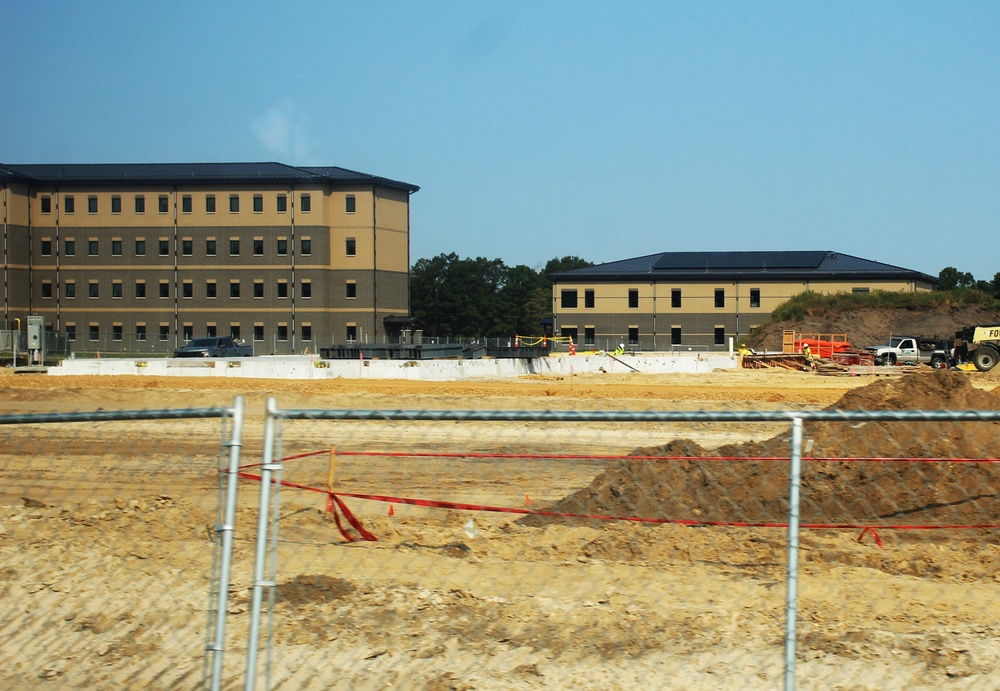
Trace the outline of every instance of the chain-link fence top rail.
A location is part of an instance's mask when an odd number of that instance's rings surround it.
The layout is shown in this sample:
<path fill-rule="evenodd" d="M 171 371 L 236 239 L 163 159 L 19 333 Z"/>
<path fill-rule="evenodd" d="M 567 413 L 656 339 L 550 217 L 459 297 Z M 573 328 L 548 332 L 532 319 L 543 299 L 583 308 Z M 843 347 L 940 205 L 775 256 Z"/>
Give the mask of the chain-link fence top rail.
<path fill-rule="evenodd" d="M 11 414 L 0 416 L 4 432 L 0 439 L 0 624 L 0 684 L 6 689 L 33 689 L 48 685 L 61 688 L 192 688 L 200 682 L 224 633 L 215 614 L 229 591 L 219 588 L 218 574 L 223 555 L 219 547 L 234 521 L 223 514 L 222 488 L 229 483 L 219 469 L 229 467 L 239 434 L 229 436 L 242 418 L 242 400 L 232 407 Z"/>
<path fill-rule="evenodd" d="M 997 608 L 998 449 L 1000 410 L 680 412 L 361 410 L 275 409 L 280 451 L 268 483 L 284 489 L 276 528 L 273 627 L 267 634 L 267 684 L 305 688 L 405 686 L 421 688 L 776 688 L 851 685 L 875 688 L 996 688 L 1000 612 Z M 574 451 L 572 438 L 554 453 L 542 439 L 553 426 L 632 425 L 662 425 L 672 432 L 623 456 Z M 706 449 L 682 434 L 733 423 L 781 425 L 775 436 Z M 457 434 L 450 445 L 429 428 L 450 424 Z M 244 478 L 260 479 L 259 468 L 243 467 Z M 475 425 L 472 440 L 456 430 Z"/>

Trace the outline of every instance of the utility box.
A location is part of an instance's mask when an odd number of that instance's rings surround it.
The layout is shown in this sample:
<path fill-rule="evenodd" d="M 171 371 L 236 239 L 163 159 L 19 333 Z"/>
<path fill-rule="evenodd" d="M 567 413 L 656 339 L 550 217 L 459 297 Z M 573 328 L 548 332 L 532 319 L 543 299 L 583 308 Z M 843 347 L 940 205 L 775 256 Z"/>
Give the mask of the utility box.
<path fill-rule="evenodd" d="M 44 316 L 27 316 L 27 346 L 30 356 L 29 362 L 33 364 L 42 364 L 45 360 L 44 346 L 45 340 L 45 320 Z"/>

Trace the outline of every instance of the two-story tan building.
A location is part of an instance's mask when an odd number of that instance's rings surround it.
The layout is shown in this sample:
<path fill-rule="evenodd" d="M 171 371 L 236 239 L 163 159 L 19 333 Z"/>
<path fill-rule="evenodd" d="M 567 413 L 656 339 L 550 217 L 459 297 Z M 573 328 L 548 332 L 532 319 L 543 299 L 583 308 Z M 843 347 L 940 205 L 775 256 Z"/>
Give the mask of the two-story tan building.
<path fill-rule="evenodd" d="M 911 292 L 932 290 L 937 278 L 919 272 L 831 251 L 759 251 L 751 252 L 667 252 L 613 262 L 549 275 L 553 282 L 554 334 L 570 337 L 583 347 L 614 350 L 620 343 L 633 350 L 718 350 L 728 347 L 729 338 L 739 341 L 769 316 L 772 310 L 793 296 L 808 291 L 826 294 L 882 290 Z"/>
<path fill-rule="evenodd" d="M 197 336 L 232 335 L 254 345 L 256 353 L 312 352 L 331 343 L 384 342 L 396 321 L 408 314 L 410 195 L 420 189 L 415 185 L 335 167 L 294 167 L 279 163 L 208 163 L 200 164 L 108 164 L 0 165 L 0 193 L 2 197 L 3 323 L 7 330 L 30 315 L 44 315 L 47 329 L 66 333 L 76 349 L 165 352 Z"/>

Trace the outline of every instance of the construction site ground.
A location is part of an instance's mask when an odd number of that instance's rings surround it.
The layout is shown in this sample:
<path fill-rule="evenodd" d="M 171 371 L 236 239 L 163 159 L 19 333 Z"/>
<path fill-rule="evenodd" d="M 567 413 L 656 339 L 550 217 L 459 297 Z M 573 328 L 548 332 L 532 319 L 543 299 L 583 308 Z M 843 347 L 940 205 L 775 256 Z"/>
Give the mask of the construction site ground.
<path fill-rule="evenodd" d="M 348 506 L 379 541 L 347 542 L 337 529 L 322 493 L 285 489 L 282 495 L 271 677 L 277 688 L 571 689 L 702 688 L 774 689 L 782 686 L 786 537 L 784 529 L 640 524 L 618 521 L 531 521 L 515 515 L 400 505 L 347 499 Z M 193 688 L 202 681 L 221 437 L 219 421 L 176 420 L 0 427 L 0 683 L 5 688 Z M 225 406 L 245 396 L 244 463 L 261 460 L 264 401 L 273 395 L 281 408 L 412 410 L 813 410 L 847 403 L 866 409 L 1000 409 L 1000 368 L 990 373 L 939 372 L 924 368 L 880 376 L 825 376 L 787 370 L 729 370 L 700 375 L 602 374 L 492 381 L 302 381 L 16 375 L 0 370 L 0 414 Z M 664 424 L 647 423 L 347 422 L 286 421 L 281 429 L 285 457 L 337 448 L 335 485 L 341 491 L 525 508 L 575 507 L 577 513 L 608 513 L 627 500 L 633 510 L 674 511 L 669 492 L 706 468 L 673 466 L 668 479 L 617 457 L 637 452 L 773 450 L 788 426 L 768 423 Z M 881 546 L 851 530 L 802 532 L 798 680 L 803 689 L 1000 689 L 1000 551 L 997 530 L 880 532 Z M 242 688 L 259 486 L 248 480 L 240 488 L 224 688 Z M 995 466 L 975 465 L 984 489 L 961 499 L 947 519 L 999 521 Z M 913 444 L 938 452 L 941 444 L 996 457 L 997 423 L 962 439 L 939 430 L 913 431 Z M 686 504 L 694 515 L 744 516 L 767 472 L 758 468 L 732 496 Z M 328 453 L 286 462 L 285 479 L 323 488 L 330 472 Z M 893 499 L 856 475 L 824 476 L 824 491 Z M 885 451 L 862 428 L 840 450 L 860 455 Z M 901 472 L 892 491 L 921 497 L 928 476 Z M 815 431 L 816 444 L 838 445 L 839 430 Z M 588 456 L 583 459 L 537 458 L 558 453 Z"/>

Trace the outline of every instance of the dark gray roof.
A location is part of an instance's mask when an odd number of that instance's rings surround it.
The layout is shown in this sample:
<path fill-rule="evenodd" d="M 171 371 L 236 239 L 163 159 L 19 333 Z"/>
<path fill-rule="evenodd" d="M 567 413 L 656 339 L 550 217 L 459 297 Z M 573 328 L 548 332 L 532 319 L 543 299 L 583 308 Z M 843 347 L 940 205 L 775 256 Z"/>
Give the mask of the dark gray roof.
<path fill-rule="evenodd" d="M 252 163 L 189 163 L 115 164 L 35 164 L 17 165 L 0 163 L 0 179 L 16 179 L 43 184 L 148 184 L 209 182 L 214 183 L 295 182 L 324 182 L 377 184 L 415 192 L 420 188 L 411 184 L 337 167 L 297 167 L 275 162 Z"/>
<path fill-rule="evenodd" d="M 601 264 L 594 266 L 550 274 L 549 278 L 557 282 L 643 280 L 695 280 L 767 278 L 777 279 L 870 278 L 913 280 L 936 283 L 936 277 L 916 271 L 832 251 L 817 251 L 686 252 L 666 252 Z"/>

